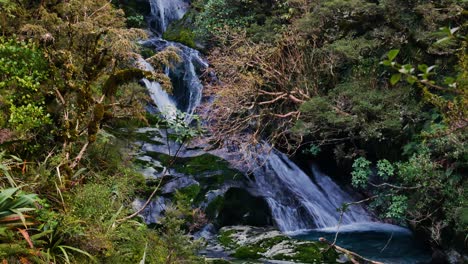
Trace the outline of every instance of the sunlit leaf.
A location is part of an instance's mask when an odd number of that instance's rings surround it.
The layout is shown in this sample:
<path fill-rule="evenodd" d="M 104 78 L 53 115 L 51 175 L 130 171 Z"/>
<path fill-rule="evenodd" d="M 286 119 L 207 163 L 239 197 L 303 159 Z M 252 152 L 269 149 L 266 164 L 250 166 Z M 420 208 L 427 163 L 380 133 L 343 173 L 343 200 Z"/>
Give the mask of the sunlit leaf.
<path fill-rule="evenodd" d="M 399 49 L 392 49 L 394 50 L 390 50 L 387 55 L 387 56 L 389 59 L 391 61 L 395 59 L 399 52 Z"/>

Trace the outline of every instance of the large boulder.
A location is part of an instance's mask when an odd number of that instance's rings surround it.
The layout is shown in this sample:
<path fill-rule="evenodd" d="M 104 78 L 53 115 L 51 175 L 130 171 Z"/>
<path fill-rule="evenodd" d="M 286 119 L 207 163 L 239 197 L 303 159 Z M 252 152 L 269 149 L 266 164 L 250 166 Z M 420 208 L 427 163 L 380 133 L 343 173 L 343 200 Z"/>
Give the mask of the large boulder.
<path fill-rule="evenodd" d="M 219 213 L 216 220 L 219 226 L 240 225 L 263 226 L 268 226 L 273 224 L 271 214 L 268 205 L 264 199 L 260 197 L 256 197 L 250 194 L 247 190 L 240 188 L 230 188 L 224 195 L 222 203 L 220 204 Z"/>
<path fill-rule="evenodd" d="M 234 226 L 223 227 L 218 234 L 217 241 L 211 243 L 211 248 L 222 251 L 228 256 L 223 259 L 231 260 L 233 259 L 250 260 L 261 260 L 261 263 L 350 263 L 347 257 L 331 248 L 326 244 L 320 242 L 304 241 L 295 240 L 270 227 Z"/>

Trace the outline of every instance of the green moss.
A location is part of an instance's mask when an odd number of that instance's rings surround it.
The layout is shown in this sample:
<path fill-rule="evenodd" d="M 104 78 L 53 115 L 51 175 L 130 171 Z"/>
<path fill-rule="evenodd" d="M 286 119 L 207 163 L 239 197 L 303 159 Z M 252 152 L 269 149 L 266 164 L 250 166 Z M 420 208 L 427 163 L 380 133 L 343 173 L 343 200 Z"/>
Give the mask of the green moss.
<path fill-rule="evenodd" d="M 339 259 L 339 255 L 335 250 L 331 249 L 327 245 L 317 242 L 311 242 L 299 241 L 291 238 L 284 235 L 272 233 L 266 238 L 259 240 L 261 235 L 272 230 L 262 229 L 264 228 L 247 227 L 247 229 L 235 227 L 231 229 L 222 229 L 218 237 L 220 244 L 226 248 L 235 251 L 230 256 L 240 260 L 247 259 L 252 260 L 262 258 L 267 258 L 264 254 L 277 245 L 281 244 L 281 248 L 287 249 L 288 253 L 279 253 L 270 257 L 268 259 L 282 260 L 303 263 L 336 263 L 336 260 Z M 242 237 L 247 236 L 245 242 L 241 245 L 236 242 L 236 238 L 240 235 Z"/>
<path fill-rule="evenodd" d="M 205 212 L 209 219 L 214 219 L 216 218 L 218 213 L 221 209 L 224 203 L 224 197 L 222 196 L 218 196 L 212 200 L 208 205 L 205 210 Z"/>
<path fill-rule="evenodd" d="M 278 236 L 270 238 L 261 241 L 261 242 L 257 243 L 263 248 L 268 249 L 280 243 L 285 240 L 290 240 L 290 238 L 285 236 Z"/>
<path fill-rule="evenodd" d="M 295 252 L 290 255 L 282 254 L 278 254 L 272 257 L 273 259 L 280 260 L 290 260 L 303 263 L 336 263 L 336 259 L 339 259 L 338 253 L 331 249 L 328 249 L 326 245 L 324 245 L 314 242 L 308 242 L 310 243 L 299 244 L 294 246 Z"/>
<path fill-rule="evenodd" d="M 171 28 L 163 34 L 163 38 L 172 41 L 181 43 L 192 48 L 196 48 L 195 39 L 195 34 L 189 29 L 185 28 L 173 27 L 175 28 Z"/>
<path fill-rule="evenodd" d="M 296 249 L 297 253 L 294 255 L 294 259 L 303 262 L 307 263 L 311 263 L 316 262 L 322 260 L 322 255 L 319 248 L 318 248 L 316 244 L 305 244 L 303 245 L 298 245 Z"/>
<path fill-rule="evenodd" d="M 231 237 L 232 234 L 236 233 L 236 230 L 230 230 L 226 231 L 223 231 L 219 234 L 218 239 L 218 240 L 224 247 L 231 248 L 235 247 L 237 245 L 236 243 Z"/>
<path fill-rule="evenodd" d="M 235 178 L 241 175 L 241 173 L 235 170 L 230 168 L 228 162 L 220 158 L 213 155 L 208 154 L 204 154 L 199 156 L 187 158 L 177 158 L 175 163 L 172 166 L 177 172 L 189 175 L 196 176 L 197 180 L 204 181 L 212 181 L 213 184 L 220 184 L 224 182 Z M 147 155 L 161 162 L 165 167 L 169 164 L 173 157 L 165 154 L 154 152 L 148 152 Z M 206 177 L 202 175 L 210 172 L 217 172 L 215 178 Z M 210 183 L 208 182 L 202 182 L 205 183 Z"/>
<path fill-rule="evenodd" d="M 207 154 L 199 156 L 186 160 L 185 165 L 181 168 L 180 172 L 192 175 L 214 171 L 218 171 L 222 172 L 223 177 L 222 182 L 219 178 L 217 183 L 221 183 L 225 181 L 225 179 L 234 179 L 237 175 L 241 175 L 236 171 L 230 168 L 228 162 L 220 158 L 213 155 Z"/>
<path fill-rule="evenodd" d="M 253 245 L 249 245 L 240 247 L 236 249 L 235 253 L 232 256 L 236 258 L 243 259 L 257 259 L 262 257 L 264 255 L 260 254 L 266 252 L 272 247 L 280 243 L 285 240 L 289 240 L 289 238 L 285 236 L 275 236 L 277 237 L 268 238 L 261 241 Z"/>
<path fill-rule="evenodd" d="M 233 263 L 229 261 L 224 259 L 205 259 L 206 263 L 213 264 L 230 264 Z"/>
<path fill-rule="evenodd" d="M 196 184 L 194 184 L 187 187 L 179 189 L 178 191 L 189 201 L 193 201 L 197 197 L 200 192 L 201 188 L 200 185 Z"/>
<path fill-rule="evenodd" d="M 244 246 L 237 248 L 235 252 L 232 256 L 239 259 L 258 259 L 262 257 L 261 253 L 265 252 L 265 249 L 262 248 L 257 246 Z"/>
<path fill-rule="evenodd" d="M 166 31 L 164 32 L 163 37 L 164 39 L 181 43 L 192 48 L 196 48 L 195 40 L 196 36 L 193 29 L 193 21 L 195 13 L 193 9 L 187 12 L 183 18 L 170 24 Z"/>

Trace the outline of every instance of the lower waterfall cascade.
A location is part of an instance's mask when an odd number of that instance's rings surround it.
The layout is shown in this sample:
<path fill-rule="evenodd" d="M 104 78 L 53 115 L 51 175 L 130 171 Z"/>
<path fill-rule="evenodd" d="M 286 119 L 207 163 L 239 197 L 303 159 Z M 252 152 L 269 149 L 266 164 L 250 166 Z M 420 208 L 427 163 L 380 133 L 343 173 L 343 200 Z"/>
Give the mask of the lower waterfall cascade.
<path fill-rule="evenodd" d="M 284 154 L 272 149 L 271 152 L 262 157 L 264 165 L 253 171 L 256 182 L 256 187 L 264 196 L 270 206 L 273 217 L 280 230 L 284 232 L 293 232 L 307 229 L 333 227 L 339 225 L 340 213 L 337 209 L 341 207 L 344 203 L 352 202 L 351 197 L 346 193 L 326 175 L 319 171 L 316 165 L 312 166 L 315 182 L 303 171 Z M 370 222 L 371 218 L 365 210 L 360 206 L 352 206 L 343 214 L 341 224 L 345 225 L 356 223 Z"/>

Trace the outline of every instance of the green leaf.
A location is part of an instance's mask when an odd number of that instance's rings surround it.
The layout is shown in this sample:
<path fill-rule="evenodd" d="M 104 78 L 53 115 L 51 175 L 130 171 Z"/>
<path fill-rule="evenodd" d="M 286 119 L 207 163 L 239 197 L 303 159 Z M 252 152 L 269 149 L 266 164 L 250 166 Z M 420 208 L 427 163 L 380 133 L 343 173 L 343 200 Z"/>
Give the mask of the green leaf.
<path fill-rule="evenodd" d="M 448 85 L 453 84 L 455 82 L 455 78 L 451 77 L 447 77 L 444 79 L 444 83 Z"/>
<path fill-rule="evenodd" d="M 436 41 L 436 44 L 439 44 L 447 41 L 453 39 L 450 37 L 445 37 Z"/>
<path fill-rule="evenodd" d="M 407 77 L 406 81 L 410 84 L 414 84 L 417 80 L 417 78 L 411 75 Z"/>
<path fill-rule="evenodd" d="M 395 74 L 391 76 L 390 82 L 393 86 L 394 85 L 400 81 L 401 79 L 401 74 Z"/>
<path fill-rule="evenodd" d="M 399 52 L 399 49 L 392 49 L 394 50 L 390 50 L 387 55 L 388 59 L 391 61 L 393 61 L 395 59 Z"/>
<path fill-rule="evenodd" d="M 392 64 L 390 60 L 385 60 L 381 62 L 382 65 L 387 66 L 391 66 L 391 64 Z"/>
<path fill-rule="evenodd" d="M 5 189 L 0 192 L 0 205 L 6 201 L 6 200 L 11 199 L 12 199 L 13 194 L 17 192 L 20 189 L 18 188 L 7 188 L 9 189 Z"/>
<path fill-rule="evenodd" d="M 418 65 L 418 68 L 421 72 L 426 73 L 428 68 L 429 67 L 425 64 L 422 64 Z"/>
<path fill-rule="evenodd" d="M 146 244 L 143 256 L 140 262 L 138 263 L 141 264 L 145 264 L 146 262 L 146 257 L 148 244 Z"/>
<path fill-rule="evenodd" d="M 78 248 L 64 245 L 59 246 L 64 249 L 68 249 L 84 255 L 88 257 L 93 263 L 97 263 L 95 258 L 87 252 Z"/>
<path fill-rule="evenodd" d="M 377 168 L 378 170 L 377 175 L 381 177 L 385 180 L 388 180 L 388 178 L 394 176 L 394 174 L 395 170 L 393 166 L 388 160 L 384 159 L 383 160 L 379 160 L 377 164 Z"/>
<path fill-rule="evenodd" d="M 370 168 L 371 162 L 366 159 L 362 157 L 360 157 L 354 161 L 353 166 L 352 164 L 353 170 L 351 174 L 352 176 L 352 185 L 355 187 L 360 188 L 358 187 L 364 188 L 368 185 L 367 184 L 369 177 L 372 173 L 371 169 Z"/>
<path fill-rule="evenodd" d="M 441 26 L 440 31 L 448 35 L 451 35 L 451 29 L 450 31 L 449 27 L 442 27 Z"/>

